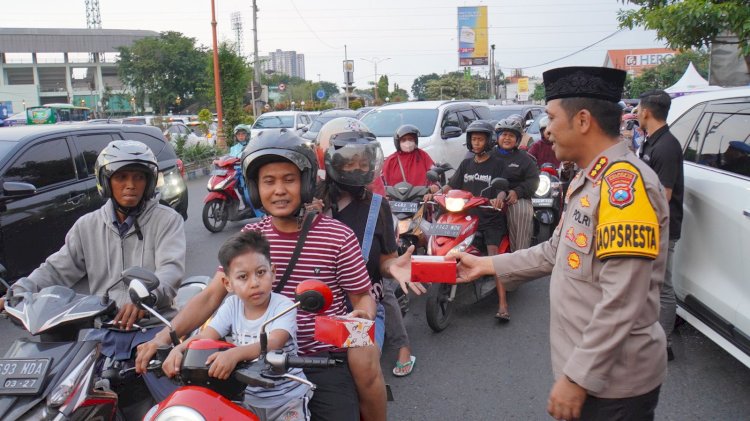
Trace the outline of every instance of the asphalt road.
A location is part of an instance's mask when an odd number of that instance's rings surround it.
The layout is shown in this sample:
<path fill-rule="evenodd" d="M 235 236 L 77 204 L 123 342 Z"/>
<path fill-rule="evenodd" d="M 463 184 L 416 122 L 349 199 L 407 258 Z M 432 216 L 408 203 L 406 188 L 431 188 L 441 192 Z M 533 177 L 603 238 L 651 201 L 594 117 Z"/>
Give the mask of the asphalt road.
<path fill-rule="evenodd" d="M 427 325 L 424 314 L 424 299 L 413 296 L 405 321 L 411 340 L 413 353 L 417 358 L 413 374 L 404 378 L 396 378 L 390 373 L 395 361 L 395 351 L 386 345 L 381 362 L 386 380 L 392 389 L 395 400 L 388 405 L 389 420 L 540 420 L 551 419 L 546 413 L 546 403 L 552 380 L 549 351 L 549 313 L 548 278 L 542 278 L 522 286 L 508 296 L 512 322 L 502 326 L 493 319 L 496 308 L 496 297 L 490 297 L 478 303 L 468 303 L 458 308 L 451 325 L 442 333 L 433 333 Z M 683 325 L 676 332 L 674 340 L 676 359 L 669 364 L 669 374 L 663 387 L 657 412 L 658 420 L 750 420 L 750 370 L 688 325 Z M 212 274 L 218 264 L 216 254 L 223 241 L 243 226 L 242 222 L 230 222 L 222 233 L 211 234 L 202 226 L 201 213 L 207 177 L 189 181 L 190 208 L 185 230 L 188 239 L 187 258 L 188 275 Z M 4 352 L 22 332 L 6 320 L 0 320 L 0 352 Z"/>

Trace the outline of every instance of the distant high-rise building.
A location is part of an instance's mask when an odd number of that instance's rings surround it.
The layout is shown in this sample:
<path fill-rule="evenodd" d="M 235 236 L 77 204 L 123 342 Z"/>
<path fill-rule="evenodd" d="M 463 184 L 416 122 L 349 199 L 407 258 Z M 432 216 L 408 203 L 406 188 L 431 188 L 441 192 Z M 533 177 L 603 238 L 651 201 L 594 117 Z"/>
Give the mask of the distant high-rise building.
<path fill-rule="evenodd" d="M 261 69 L 264 71 L 272 71 L 285 74 L 303 79 L 305 79 L 305 73 L 304 54 L 297 54 L 296 51 L 283 51 L 278 49 L 274 52 L 272 52 L 267 56 L 260 57 L 261 63 Z"/>

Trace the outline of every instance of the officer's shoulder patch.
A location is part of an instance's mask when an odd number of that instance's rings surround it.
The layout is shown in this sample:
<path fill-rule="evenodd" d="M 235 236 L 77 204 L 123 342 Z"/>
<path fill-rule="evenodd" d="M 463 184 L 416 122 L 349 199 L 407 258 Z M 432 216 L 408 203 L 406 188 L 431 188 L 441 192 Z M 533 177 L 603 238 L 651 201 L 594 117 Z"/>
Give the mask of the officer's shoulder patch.
<path fill-rule="evenodd" d="M 618 161 L 611 164 L 604 172 L 600 189 L 599 217 L 596 232 L 596 256 L 600 259 L 612 257 L 645 257 L 653 259 L 657 257 L 659 250 L 659 226 L 656 212 L 651 203 L 647 193 L 644 181 L 638 168 L 628 161 Z"/>

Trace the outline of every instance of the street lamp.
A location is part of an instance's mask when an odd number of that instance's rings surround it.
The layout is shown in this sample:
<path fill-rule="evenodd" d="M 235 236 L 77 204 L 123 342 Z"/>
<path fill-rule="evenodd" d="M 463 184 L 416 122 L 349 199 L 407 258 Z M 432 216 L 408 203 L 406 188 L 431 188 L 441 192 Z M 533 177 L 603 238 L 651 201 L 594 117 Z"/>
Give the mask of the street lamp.
<path fill-rule="evenodd" d="M 175 100 L 175 102 L 177 107 L 177 111 L 179 111 L 179 108 L 182 100 L 179 94 Z"/>
<path fill-rule="evenodd" d="M 378 98 L 377 92 L 378 82 L 378 76 L 377 67 L 378 63 L 390 60 L 390 58 L 387 58 L 379 59 L 376 57 L 371 58 L 373 59 L 359 58 L 361 59 L 368 62 L 372 63 L 374 66 L 374 74 L 375 78 L 374 91 L 375 100 L 379 99 Z"/>
<path fill-rule="evenodd" d="M 26 109 L 26 103 L 24 98 L 22 101 L 22 104 L 25 112 Z"/>
<path fill-rule="evenodd" d="M 305 110 L 304 109 L 305 105 L 305 101 L 301 101 L 300 103 L 301 109 Z"/>
<path fill-rule="evenodd" d="M 82 107 L 85 106 L 85 99 L 81 99 L 81 105 Z"/>
<path fill-rule="evenodd" d="M 385 99 L 386 103 L 389 103 L 390 101 L 390 97 L 386 97 Z"/>
<path fill-rule="evenodd" d="M 291 104 L 291 110 L 294 111 L 295 109 L 296 102 L 294 101 L 292 101 Z"/>

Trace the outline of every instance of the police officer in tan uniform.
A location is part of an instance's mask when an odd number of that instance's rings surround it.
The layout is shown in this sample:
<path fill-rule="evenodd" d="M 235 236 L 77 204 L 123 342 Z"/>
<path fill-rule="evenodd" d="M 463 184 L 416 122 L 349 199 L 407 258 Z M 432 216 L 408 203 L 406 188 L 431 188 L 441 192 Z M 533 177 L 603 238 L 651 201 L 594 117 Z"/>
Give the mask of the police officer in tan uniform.
<path fill-rule="evenodd" d="M 572 181 L 566 196 L 563 218 L 549 241 L 516 253 L 485 257 L 459 254 L 458 282 L 467 282 L 483 275 L 495 275 L 506 282 L 531 280 L 550 274 L 550 340 L 555 382 L 549 396 L 547 411 L 556 419 L 615 420 L 652 420 L 658 401 L 659 391 L 666 374 L 666 338 L 659 322 L 659 290 L 665 274 L 668 239 L 669 208 L 659 180 L 655 173 L 629 150 L 627 143 L 619 141 L 620 109 L 618 105 L 626 73 L 616 69 L 592 67 L 567 67 L 544 72 L 549 130 L 557 159 L 575 162 L 581 170 Z"/>

